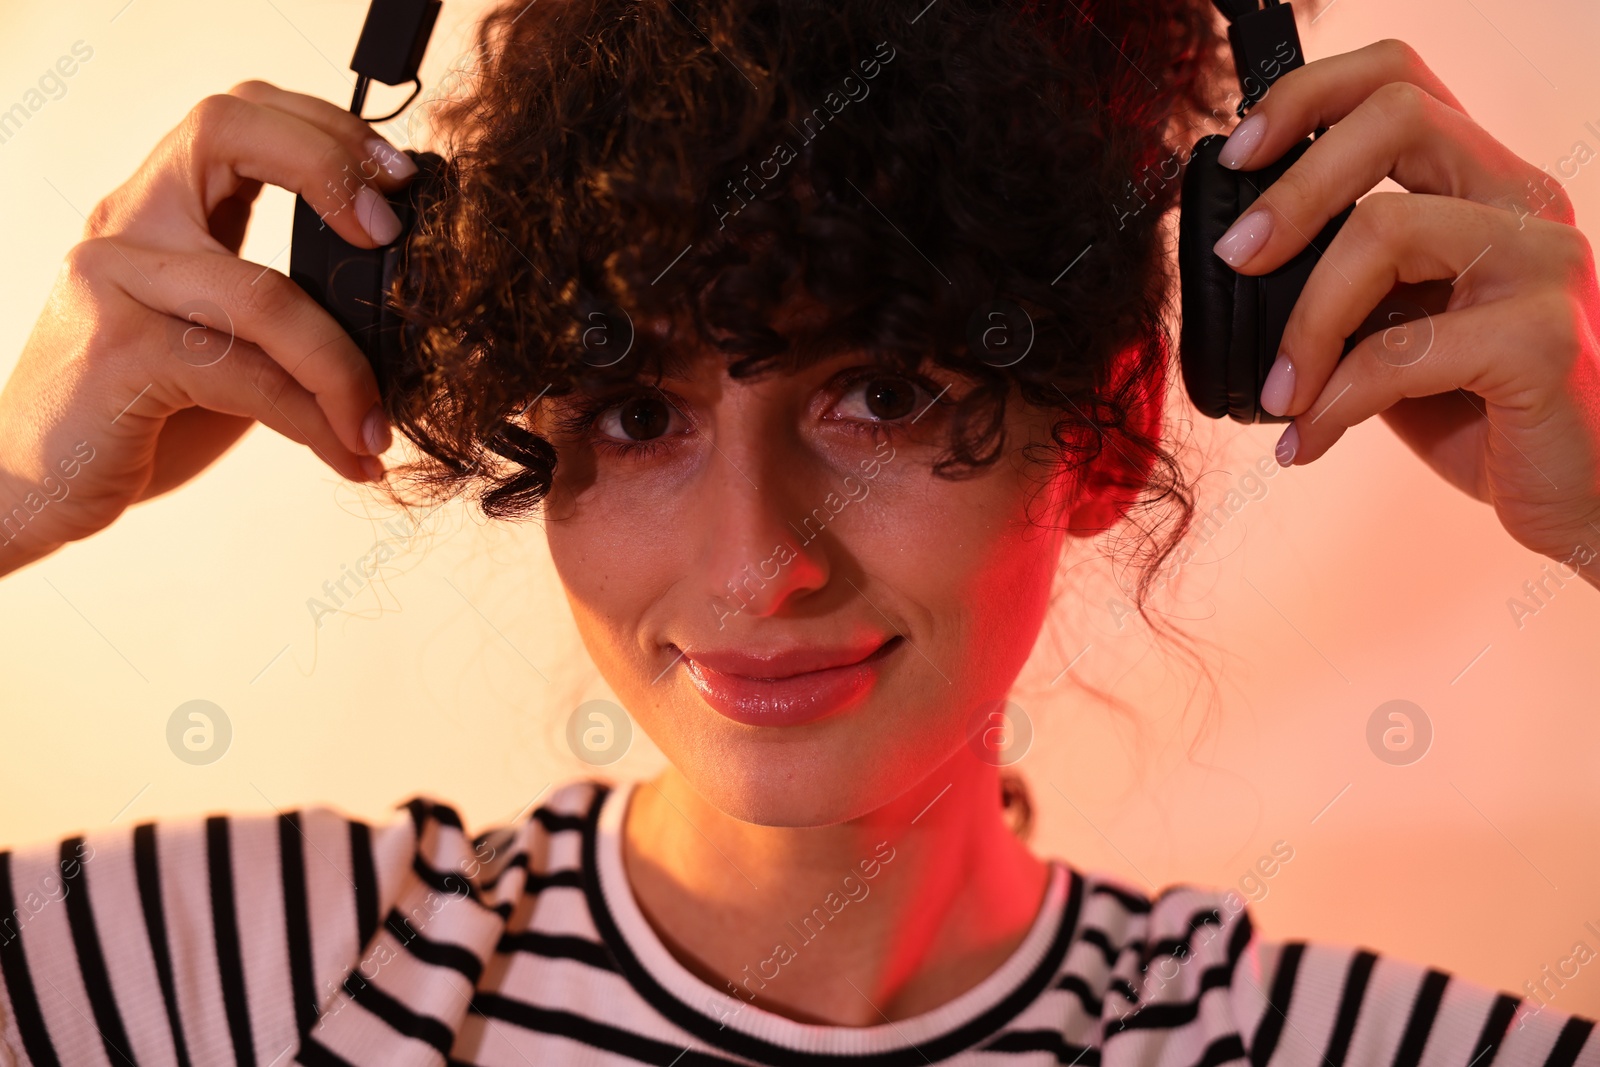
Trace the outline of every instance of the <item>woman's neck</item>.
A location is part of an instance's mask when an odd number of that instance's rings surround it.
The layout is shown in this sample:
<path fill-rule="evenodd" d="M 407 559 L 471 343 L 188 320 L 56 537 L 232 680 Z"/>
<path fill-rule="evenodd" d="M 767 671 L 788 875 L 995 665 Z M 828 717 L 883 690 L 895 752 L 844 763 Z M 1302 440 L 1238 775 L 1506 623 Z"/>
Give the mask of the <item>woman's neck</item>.
<path fill-rule="evenodd" d="M 689 970 L 714 987 L 774 1013 L 809 1023 L 868 1027 L 934 1009 L 975 985 L 998 967 L 1021 942 L 1039 912 L 1050 870 L 1011 833 L 1002 814 L 997 769 L 962 756 L 901 797 L 863 818 L 829 827 L 799 829 L 761 826 L 734 820 L 702 799 L 673 767 L 635 790 L 622 828 L 625 865 L 634 896 L 664 945 Z"/>

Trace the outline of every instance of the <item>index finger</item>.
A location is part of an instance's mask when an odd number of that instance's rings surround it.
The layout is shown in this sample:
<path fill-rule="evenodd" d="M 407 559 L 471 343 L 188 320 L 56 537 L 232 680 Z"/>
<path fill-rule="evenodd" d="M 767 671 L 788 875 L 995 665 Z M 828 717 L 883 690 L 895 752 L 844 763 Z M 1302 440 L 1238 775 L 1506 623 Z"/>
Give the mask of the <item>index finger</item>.
<path fill-rule="evenodd" d="M 1236 164 L 1254 140 L 1247 161 L 1264 166 L 1327 121 L 1335 121 L 1255 201 L 1216 244 L 1215 251 L 1237 272 L 1254 275 L 1275 269 L 1312 243 L 1327 222 L 1387 177 L 1413 192 L 1462 198 L 1516 210 L 1526 188 L 1545 175 L 1504 146 L 1456 106 L 1453 97 L 1402 42 L 1381 42 L 1368 48 L 1318 61 L 1284 76 L 1231 135 L 1229 143 L 1241 151 L 1218 155 Z M 1533 214 L 1555 205 L 1555 215 L 1562 215 L 1561 198 L 1541 198 Z"/>
<path fill-rule="evenodd" d="M 98 205 L 86 221 L 85 238 L 125 235 L 147 246 L 187 252 L 197 245 L 218 252 L 230 251 L 209 232 L 212 212 L 252 182 L 277 186 L 304 197 L 323 222 L 347 242 L 362 248 L 377 248 L 396 238 L 401 225 L 376 181 L 365 176 L 376 170 L 341 137 L 295 114 L 228 94 L 215 94 L 202 99 L 163 141 L 137 173 Z"/>
<path fill-rule="evenodd" d="M 387 190 L 393 190 L 405 184 L 417 171 L 415 163 L 376 132 L 366 120 L 324 99 L 283 89 L 268 82 L 252 79 L 237 84 L 229 89 L 228 94 L 291 114 L 320 129 L 342 142 L 356 160 L 362 177 Z"/>
<path fill-rule="evenodd" d="M 1215 250 L 1236 272 L 1253 275 L 1275 269 L 1308 246 L 1331 220 L 1388 177 L 1410 192 L 1457 198 L 1507 208 L 1517 203 L 1534 170 L 1469 118 L 1442 103 L 1411 82 L 1390 82 L 1380 87 L 1343 120 L 1319 137 L 1274 181 L 1263 190 L 1236 224 L 1216 243 Z"/>
<path fill-rule="evenodd" d="M 1350 52 L 1314 60 L 1280 77 L 1232 132 L 1219 160 L 1233 169 L 1251 169 L 1269 164 L 1314 130 L 1330 126 L 1342 120 L 1382 86 L 1394 82 L 1409 82 L 1465 116 L 1466 110 L 1411 46 L 1396 39 L 1384 39 Z"/>

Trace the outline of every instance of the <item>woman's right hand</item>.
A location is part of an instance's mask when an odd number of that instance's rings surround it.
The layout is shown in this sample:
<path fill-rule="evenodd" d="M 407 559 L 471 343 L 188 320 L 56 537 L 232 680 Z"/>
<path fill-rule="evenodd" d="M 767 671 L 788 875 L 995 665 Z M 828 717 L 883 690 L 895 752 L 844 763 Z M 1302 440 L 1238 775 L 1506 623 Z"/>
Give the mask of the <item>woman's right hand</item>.
<path fill-rule="evenodd" d="M 382 195 L 403 186 L 416 170 L 408 157 L 377 137 L 366 122 L 328 102 L 251 80 L 201 101 L 123 184 L 96 205 L 86 221 L 84 240 L 72 248 L 0 399 L 0 574 L 104 528 L 130 505 L 180 486 L 212 463 L 256 421 L 312 448 L 336 473 L 354 480 L 377 480 L 391 436 L 371 367 L 354 341 L 330 315 L 284 274 L 237 257 L 252 205 L 265 181 L 304 196 L 340 238 L 367 249 L 392 241 L 400 226 Z"/>

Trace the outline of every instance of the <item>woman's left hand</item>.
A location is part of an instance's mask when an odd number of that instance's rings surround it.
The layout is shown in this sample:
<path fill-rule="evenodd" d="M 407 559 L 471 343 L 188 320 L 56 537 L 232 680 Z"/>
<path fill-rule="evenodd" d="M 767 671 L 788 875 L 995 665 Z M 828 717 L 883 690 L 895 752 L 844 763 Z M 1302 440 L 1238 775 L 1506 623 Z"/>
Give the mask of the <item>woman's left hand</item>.
<path fill-rule="evenodd" d="M 1590 584 L 1600 585 L 1600 293 L 1590 244 L 1574 224 L 1572 204 L 1553 178 L 1509 151 L 1467 116 L 1453 95 L 1404 42 L 1385 40 L 1358 50 L 1312 62 L 1281 77 L 1232 134 L 1222 159 L 1245 170 L 1269 164 L 1318 127 L 1330 126 L 1218 243 L 1216 252 L 1244 275 L 1274 270 L 1304 248 L 1327 221 L 1388 176 L 1408 192 L 1374 191 L 1359 202 L 1317 264 L 1287 323 L 1280 354 L 1261 394 L 1264 410 L 1295 416 L 1278 444 L 1279 463 L 1307 463 L 1324 454 L 1348 427 L 1380 413 L 1401 438 L 1447 481 L 1493 506 L 1501 523 L 1519 543 L 1582 570 Z M 1364 327 L 1370 330 L 1341 362 L 1344 340 Z"/>

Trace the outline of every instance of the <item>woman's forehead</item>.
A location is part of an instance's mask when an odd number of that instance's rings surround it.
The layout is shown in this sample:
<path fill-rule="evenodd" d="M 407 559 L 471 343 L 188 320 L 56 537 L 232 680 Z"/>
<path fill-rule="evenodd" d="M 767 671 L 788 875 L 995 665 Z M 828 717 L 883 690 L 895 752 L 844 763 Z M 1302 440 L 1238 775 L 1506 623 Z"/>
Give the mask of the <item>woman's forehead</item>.
<path fill-rule="evenodd" d="M 749 364 L 755 353 L 741 347 L 722 347 L 701 332 L 689 314 L 642 316 L 637 320 L 626 314 L 611 314 L 611 321 L 622 324 L 629 335 L 621 340 L 637 350 L 636 358 L 618 362 L 601 352 L 594 361 L 583 360 L 593 370 L 586 374 L 581 367 L 574 383 L 581 392 L 613 389 L 631 383 L 710 382 L 728 378 L 751 381 L 799 377 L 823 365 L 845 362 L 880 364 L 887 369 L 914 370 L 923 360 L 924 354 L 856 339 L 832 328 L 834 316 L 823 304 L 810 298 L 783 304 L 771 327 L 783 342 L 783 349 Z M 615 347 L 619 338 L 612 336 L 606 343 Z"/>

